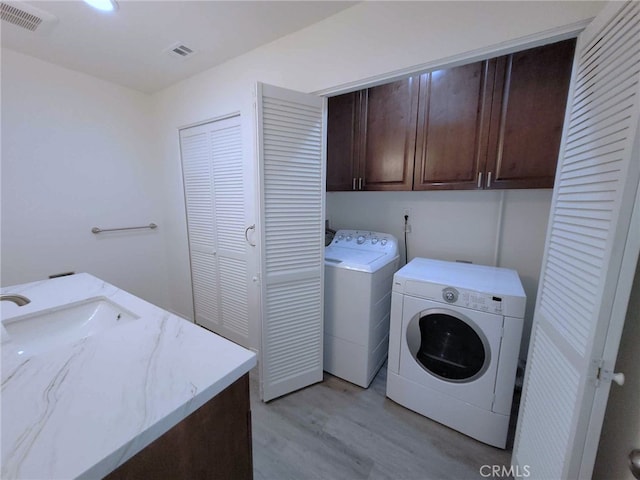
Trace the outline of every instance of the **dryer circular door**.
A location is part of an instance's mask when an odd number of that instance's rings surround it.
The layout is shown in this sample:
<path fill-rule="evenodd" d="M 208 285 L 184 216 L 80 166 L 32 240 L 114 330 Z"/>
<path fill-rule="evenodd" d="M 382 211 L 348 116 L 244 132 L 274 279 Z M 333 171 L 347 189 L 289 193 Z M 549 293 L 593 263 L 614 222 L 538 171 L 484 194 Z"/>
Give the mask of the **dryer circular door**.
<path fill-rule="evenodd" d="M 411 355 L 420 367 L 430 374 L 445 382 L 460 383 L 472 382 L 482 376 L 487 370 L 491 361 L 491 349 L 488 341 L 482 329 L 472 320 L 467 316 L 459 312 L 442 308 L 431 308 L 420 312 L 411 319 L 407 326 L 406 333 L 406 342 Z"/>

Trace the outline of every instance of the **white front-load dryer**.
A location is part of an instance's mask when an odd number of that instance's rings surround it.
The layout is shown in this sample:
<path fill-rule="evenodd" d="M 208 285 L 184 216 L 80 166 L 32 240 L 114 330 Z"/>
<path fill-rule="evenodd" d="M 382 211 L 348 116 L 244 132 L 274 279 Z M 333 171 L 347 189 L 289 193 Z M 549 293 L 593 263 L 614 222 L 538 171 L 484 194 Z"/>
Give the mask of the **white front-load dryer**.
<path fill-rule="evenodd" d="M 481 441 L 505 449 L 521 337 L 526 299 L 519 277 L 514 270 L 461 263 L 416 258 L 394 275 L 391 311 L 387 384 L 387 396 L 402 405 Z"/>

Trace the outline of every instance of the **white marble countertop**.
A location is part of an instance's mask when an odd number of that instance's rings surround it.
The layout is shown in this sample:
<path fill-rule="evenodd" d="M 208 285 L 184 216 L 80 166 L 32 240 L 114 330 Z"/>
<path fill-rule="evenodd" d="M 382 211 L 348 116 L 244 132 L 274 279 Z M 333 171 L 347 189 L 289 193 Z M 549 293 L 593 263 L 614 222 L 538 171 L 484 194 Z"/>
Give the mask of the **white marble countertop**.
<path fill-rule="evenodd" d="M 1 294 L 22 294 L 32 301 L 21 308 L 8 301 L 0 302 L 3 325 L 11 320 L 95 297 L 106 298 L 139 317 L 70 344 L 35 353 L 23 352 L 2 326 L 1 447 L 1 479 L 45 479 L 100 478 L 113 470 L 229 386 L 257 364 L 254 353 L 177 316 L 163 310 L 88 274 L 77 275 L 3 288 Z"/>

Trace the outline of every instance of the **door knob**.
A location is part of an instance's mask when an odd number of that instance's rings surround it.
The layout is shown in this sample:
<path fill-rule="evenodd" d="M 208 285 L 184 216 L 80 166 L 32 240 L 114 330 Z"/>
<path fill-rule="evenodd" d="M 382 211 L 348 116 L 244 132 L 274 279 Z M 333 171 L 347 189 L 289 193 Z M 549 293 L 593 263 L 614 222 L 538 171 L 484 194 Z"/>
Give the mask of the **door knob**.
<path fill-rule="evenodd" d="M 635 449 L 630 452 L 629 457 L 629 467 L 631 472 L 636 479 L 640 479 L 640 449 Z"/>
<path fill-rule="evenodd" d="M 623 386 L 625 382 L 625 377 L 624 373 L 613 373 L 611 378 L 613 382 L 620 386 Z"/>

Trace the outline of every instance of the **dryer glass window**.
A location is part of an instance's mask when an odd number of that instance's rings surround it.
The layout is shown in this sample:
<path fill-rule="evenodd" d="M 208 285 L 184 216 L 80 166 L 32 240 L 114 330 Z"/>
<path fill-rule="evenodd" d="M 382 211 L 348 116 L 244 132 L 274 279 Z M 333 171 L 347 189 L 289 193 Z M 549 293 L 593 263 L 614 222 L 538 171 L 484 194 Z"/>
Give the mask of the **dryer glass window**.
<path fill-rule="evenodd" d="M 481 372 L 486 360 L 486 354 L 483 342 L 474 329 L 462 320 L 450 315 L 438 313 L 424 316 L 419 321 L 421 341 L 416 357 L 418 361 L 426 370 L 441 378 L 453 381 L 464 381 L 472 379 Z"/>

